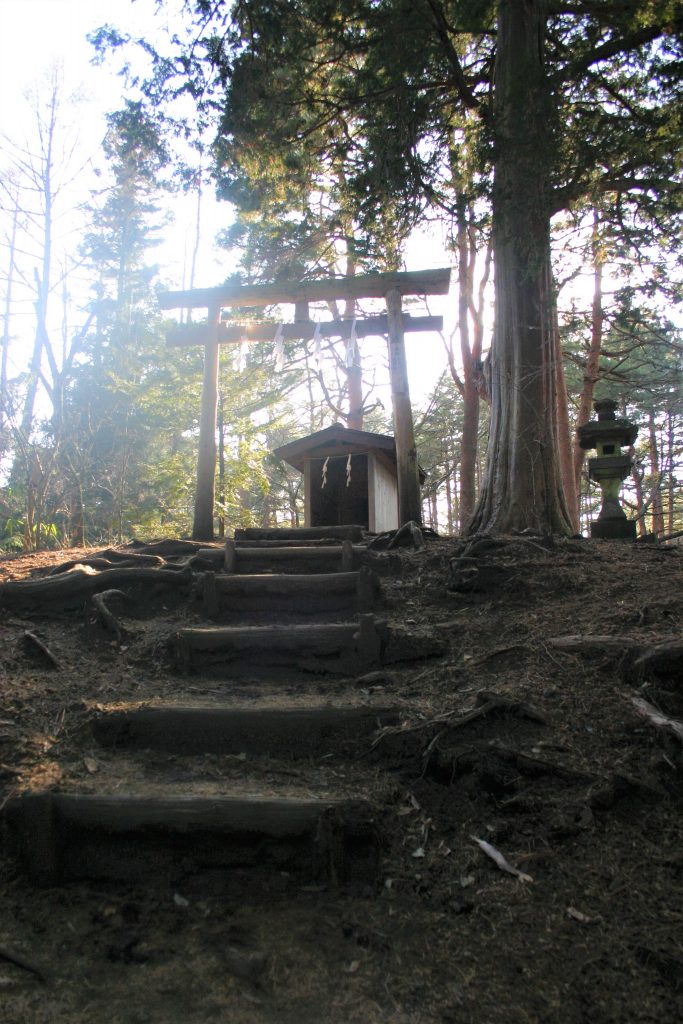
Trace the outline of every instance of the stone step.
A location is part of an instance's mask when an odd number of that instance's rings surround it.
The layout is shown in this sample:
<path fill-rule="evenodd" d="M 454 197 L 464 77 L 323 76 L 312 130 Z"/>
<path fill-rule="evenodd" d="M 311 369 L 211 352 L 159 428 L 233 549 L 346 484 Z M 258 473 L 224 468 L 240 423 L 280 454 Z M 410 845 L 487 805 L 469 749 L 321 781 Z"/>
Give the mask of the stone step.
<path fill-rule="evenodd" d="M 262 886 L 282 872 L 313 881 L 373 880 L 378 870 L 378 838 L 374 808 L 368 801 L 348 798 L 318 798 L 252 794 L 205 796 L 174 791 L 169 787 L 148 785 L 145 793 L 98 793 L 56 792 L 28 793 L 9 802 L 5 811 L 20 862 L 33 881 L 49 886 L 71 879 L 95 879 L 115 881 L 150 881 L 172 885 L 204 872 L 217 873 L 226 886 L 233 871 L 239 879 L 255 870 Z"/>
<path fill-rule="evenodd" d="M 258 613 L 285 612 L 289 614 L 355 614 L 372 611 L 381 596 L 378 577 L 367 568 L 357 572 L 342 572 L 326 574 L 283 574 L 231 575 L 208 572 L 203 574 L 200 586 L 204 615 L 215 619 L 223 612 L 247 614 Z"/>
<path fill-rule="evenodd" d="M 245 668 L 260 665 L 289 665 L 300 668 L 303 662 L 329 672 L 351 673 L 370 670 L 382 663 L 383 651 L 388 633 L 386 623 L 370 614 L 362 614 L 358 623 L 347 623 L 203 628 L 183 628 L 171 638 L 170 645 L 179 668 L 190 671 L 201 663 L 242 661 Z"/>
<path fill-rule="evenodd" d="M 361 542 L 366 531 L 359 525 L 341 525 L 337 526 L 322 526 L 302 528 L 237 528 L 234 532 L 235 540 L 239 542 L 248 541 L 282 541 L 295 544 L 299 541 L 307 541 L 325 539 L 348 540 L 354 543 Z"/>
<path fill-rule="evenodd" d="M 246 754 L 295 759 L 333 752 L 348 755 L 369 749 L 371 736 L 381 728 L 399 722 L 399 713 L 396 708 L 364 706 L 261 707 L 203 706 L 160 703 L 129 709 L 115 706 L 98 710 L 91 724 L 94 737 L 100 745 L 117 748 L 151 749 L 180 754 Z"/>

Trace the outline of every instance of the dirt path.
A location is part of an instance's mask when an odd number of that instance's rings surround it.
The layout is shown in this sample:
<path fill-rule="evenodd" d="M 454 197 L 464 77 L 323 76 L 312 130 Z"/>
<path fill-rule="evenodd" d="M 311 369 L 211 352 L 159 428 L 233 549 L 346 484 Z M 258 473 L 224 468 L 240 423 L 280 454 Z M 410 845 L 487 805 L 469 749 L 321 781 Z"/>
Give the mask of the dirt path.
<path fill-rule="evenodd" d="M 537 537 L 466 551 L 457 542 L 431 541 L 425 550 L 367 557 L 381 580 L 383 606 L 375 610 L 395 640 L 394 653 L 366 671 L 321 671 L 319 666 L 199 664 L 188 674 L 174 662 L 169 640 L 180 629 L 207 625 L 204 606 L 191 588 L 131 589 L 129 602 L 107 601 L 121 628 L 120 636 L 107 629 L 88 598 L 72 608 L 2 607 L 0 773 L 5 809 L 24 791 L 144 793 L 169 784 L 188 793 L 261 793 L 303 799 L 341 795 L 371 802 L 378 835 L 378 861 L 341 881 L 304 869 L 295 848 L 277 864 L 263 850 L 231 871 L 183 862 L 129 881 L 73 879 L 41 889 L 18 870 L 9 826 L 3 828 L 0 937 L 0 1020 L 13 1024 L 54 1021 L 179 1022 L 403 1022 L 455 1024 L 675 1022 L 683 1011 L 682 745 L 673 728 L 654 724 L 631 702 L 634 695 L 676 722 L 683 719 L 680 653 L 637 665 L 639 652 L 682 638 L 683 568 L 679 549 L 570 541 L 548 547 Z M 92 736 L 91 719 L 162 699 L 181 704 L 268 708 L 360 707 L 396 710 L 399 722 L 379 715 L 371 734 L 335 736 L 292 758 L 289 740 L 271 757 L 237 749 L 205 753 L 107 749 Z M 0 561 L 1 580 L 44 577 L 54 565 L 94 553 L 80 551 L 27 556 Z M 624 638 L 622 643 L 565 647 L 555 641 L 566 636 Z M 251 611 L 239 617 L 245 624 L 266 626 L 273 618 Z M 45 979 L 2 956 L 4 950 L 38 969 Z M 321 611 L 316 622 L 338 621 L 339 613 Z M 57 663 L 24 635 L 31 631 Z M 493 850 L 506 857 L 507 871 L 494 862 Z"/>

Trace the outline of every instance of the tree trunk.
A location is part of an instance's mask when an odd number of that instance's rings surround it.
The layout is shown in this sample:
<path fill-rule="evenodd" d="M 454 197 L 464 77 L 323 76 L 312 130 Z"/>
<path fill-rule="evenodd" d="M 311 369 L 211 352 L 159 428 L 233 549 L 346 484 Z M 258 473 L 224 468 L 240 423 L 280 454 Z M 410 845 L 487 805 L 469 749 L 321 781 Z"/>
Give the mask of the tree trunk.
<path fill-rule="evenodd" d="M 674 524 L 675 520 L 675 506 L 676 480 L 674 472 L 675 460 L 675 433 L 674 418 L 670 407 L 667 413 L 667 438 L 668 460 L 667 495 L 667 533 L 672 534 L 675 528 Z"/>
<path fill-rule="evenodd" d="M 650 412 L 648 418 L 648 444 L 651 478 L 651 498 L 652 520 L 652 530 L 655 535 L 664 534 L 664 522 L 661 483 L 661 473 L 659 451 L 654 414 Z"/>
<path fill-rule="evenodd" d="M 472 293 L 473 287 L 466 217 L 466 198 L 459 195 L 457 209 L 458 222 L 457 237 L 458 259 L 458 320 L 461 349 L 463 380 L 463 423 L 461 445 L 460 478 L 460 503 L 462 528 L 466 528 L 473 511 L 475 502 L 475 469 L 478 447 L 479 409 L 479 395 L 472 367 L 473 361 L 481 358 L 481 349 L 475 353 L 471 349 L 469 326 L 469 313 L 473 298 Z"/>
<path fill-rule="evenodd" d="M 550 199 L 549 166 L 552 160 L 551 89 L 543 70 L 543 44 L 547 6 L 542 0 L 500 0 L 498 7 L 498 44 L 495 74 L 494 127 L 496 159 L 493 198 L 496 322 L 491 353 L 491 420 L 486 470 L 480 498 L 468 531 L 501 533 L 532 528 L 545 534 L 571 534 L 572 526 L 563 491 L 558 454 L 556 347 L 555 343 L 553 286 L 550 258 Z"/>
<path fill-rule="evenodd" d="M 557 304 L 553 293 L 553 328 L 555 340 L 556 398 L 557 426 L 559 449 L 560 470 L 563 490 L 570 522 L 574 533 L 579 533 L 579 492 L 575 480 L 573 462 L 573 442 L 569 419 L 569 401 L 567 391 L 563 357 L 557 313 Z"/>
<path fill-rule="evenodd" d="M 453 468 L 449 459 L 446 466 L 445 488 L 446 494 L 447 529 L 448 536 L 452 536 L 454 523 L 453 516 L 453 505 L 452 482 Z"/>
<path fill-rule="evenodd" d="M 437 497 L 437 493 L 435 489 L 431 494 L 429 499 L 430 507 L 430 524 L 432 529 L 436 532 L 438 532 L 438 520 Z"/>
<path fill-rule="evenodd" d="M 576 424 L 580 427 L 590 419 L 595 387 L 598 377 L 603 332 L 604 314 L 602 303 L 603 266 L 598 231 L 598 216 L 596 211 L 594 215 L 592 244 L 593 252 L 593 278 L 594 284 L 592 304 L 591 335 L 583 378 L 583 386 L 579 401 Z M 581 476 L 585 457 L 585 453 L 575 437 L 573 452 L 574 476 L 576 493 L 580 494 Z"/>
<path fill-rule="evenodd" d="M 52 265 L 53 206 L 55 199 L 53 184 L 53 156 L 59 99 L 58 85 L 54 81 L 49 103 L 49 117 L 41 137 L 42 148 L 38 157 L 39 170 L 38 180 L 41 208 L 41 271 L 34 267 L 34 277 L 36 285 L 36 327 L 33 350 L 20 428 L 25 439 L 29 437 L 33 426 L 35 401 L 37 396 L 43 352 L 49 349 L 49 339 L 47 331 L 47 317 Z M 55 363 L 52 356 L 51 364 Z"/>
<path fill-rule="evenodd" d="M 458 331 L 460 342 L 462 378 L 456 369 L 455 356 L 450 343 L 446 347 L 451 376 L 463 400 L 463 421 L 461 438 L 460 481 L 461 530 L 465 528 L 473 512 L 477 489 L 477 465 L 479 446 L 480 399 L 489 397 L 482 394 L 480 370 L 484 331 L 484 310 L 485 294 L 490 275 L 492 253 L 490 239 L 487 243 L 483 269 L 475 298 L 474 274 L 478 253 L 477 244 L 478 236 L 468 215 L 469 205 L 466 195 L 458 193 L 456 197 L 457 223 L 456 245 L 458 256 Z"/>
<path fill-rule="evenodd" d="M 15 272 L 16 245 L 19 213 L 19 194 L 17 189 L 14 199 L 14 208 L 12 214 L 12 224 L 10 236 L 3 319 L 2 352 L 0 362 L 0 446 L 2 442 L 2 434 L 5 424 L 10 418 L 10 409 L 8 404 L 8 363 L 10 339 L 10 326 L 12 307 L 12 294 Z"/>
<path fill-rule="evenodd" d="M 632 471 L 631 475 L 636 501 L 636 519 L 639 538 L 647 535 L 647 530 L 645 522 L 645 517 L 642 482 L 642 476 L 637 464 L 635 457 L 635 450 L 631 447 L 629 452 L 632 462 Z"/>

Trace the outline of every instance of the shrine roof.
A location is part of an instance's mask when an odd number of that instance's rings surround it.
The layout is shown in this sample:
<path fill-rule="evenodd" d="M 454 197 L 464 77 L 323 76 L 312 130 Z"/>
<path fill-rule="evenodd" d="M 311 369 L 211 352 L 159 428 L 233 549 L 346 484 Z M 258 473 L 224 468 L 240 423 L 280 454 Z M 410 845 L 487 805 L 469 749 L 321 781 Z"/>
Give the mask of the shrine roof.
<path fill-rule="evenodd" d="M 396 457 L 394 436 L 381 434 L 346 427 L 342 424 L 336 423 L 329 427 L 287 443 L 274 450 L 274 454 L 302 472 L 306 456 L 313 455 L 323 457 L 328 454 L 339 455 L 381 450 L 395 462 Z"/>
<path fill-rule="evenodd" d="M 274 454 L 302 473 L 306 457 L 342 457 L 351 454 L 359 454 L 371 452 L 380 452 L 395 465 L 396 461 L 396 451 L 395 440 L 393 436 L 349 428 L 340 423 L 336 423 L 331 426 L 287 443 L 274 450 Z M 419 466 L 420 482 L 424 483 L 427 474 Z"/>

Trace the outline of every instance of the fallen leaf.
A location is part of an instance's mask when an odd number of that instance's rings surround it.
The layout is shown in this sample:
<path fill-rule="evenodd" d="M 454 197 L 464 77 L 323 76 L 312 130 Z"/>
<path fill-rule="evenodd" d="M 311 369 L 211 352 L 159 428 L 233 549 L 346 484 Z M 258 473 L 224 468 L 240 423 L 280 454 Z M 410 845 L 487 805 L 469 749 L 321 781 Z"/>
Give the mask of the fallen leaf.
<path fill-rule="evenodd" d="M 354 974 L 359 970 L 360 966 L 360 960 L 352 960 L 344 969 L 345 973 L 350 974 Z"/>
<path fill-rule="evenodd" d="M 89 756 L 85 756 L 83 760 L 84 765 L 89 774 L 95 774 L 98 770 L 98 764 L 95 758 Z"/>
<path fill-rule="evenodd" d="M 173 896 L 173 901 L 176 906 L 181 908 L 185 908 L 189 907 L 189 901 L 181 895 L 175 892 Z"/>

